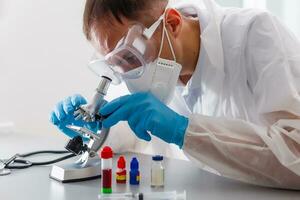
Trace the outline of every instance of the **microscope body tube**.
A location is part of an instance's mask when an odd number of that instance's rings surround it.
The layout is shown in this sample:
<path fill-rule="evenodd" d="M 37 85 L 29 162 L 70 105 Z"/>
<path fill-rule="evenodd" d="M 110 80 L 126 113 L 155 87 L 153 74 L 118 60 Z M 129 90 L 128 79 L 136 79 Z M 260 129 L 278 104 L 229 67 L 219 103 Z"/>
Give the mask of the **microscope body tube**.
<path fill-rule="evenodd" d="M 102 79 L 99 84 L 94 95 L 89 104 L 88 109 L 93 118 L 95 118 L 95 115 L 99 113 L 98 112 L 102 105 L 104 101 L 104 97 L 107 93 L 107 91 L 110 85 L 111 81 L 112 80 L 108 78 L 104 76 L 103 75 Z"/>

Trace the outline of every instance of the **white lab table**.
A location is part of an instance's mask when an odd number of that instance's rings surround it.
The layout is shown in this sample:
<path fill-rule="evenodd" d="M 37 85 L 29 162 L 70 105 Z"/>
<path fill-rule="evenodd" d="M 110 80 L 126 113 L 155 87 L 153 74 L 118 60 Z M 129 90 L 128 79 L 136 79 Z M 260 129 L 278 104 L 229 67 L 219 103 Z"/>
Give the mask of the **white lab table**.
<path fill-rule="evenodd" d="M 295 191 L 279 190 L 253 186 L 241 183 L 214 175 L 199 169 L 189 162 L 169 159 L 165 159 L 164 162 L 166 168 L 165 175 L 165 185 L 164 189 L 157 190 L 150 187 L 150 171 L 151 157 L 146 155 L 126 154 L 126 155 L 128 166 L 129 160 L 132 156 L 137 156 L 140 162 L 141 180 L 140 186 L 118 185 L 113 180 L 113 192 L 119 192 L 132 191 L 137 192 L 158 191 L 163 190 L 167 191 L 176 190 L 180 192 L 186 189 L 187 195 L 187 199 L 212 200 L 256 200 L 260 199 L 267 200 L 300 200 L 300 192 Z M 0 176 L 0 200 L 55 200 L 75 200 L 79 199 L 90 200 L 97 200 L 100 192 L 100 179 L 82 182 L 70 183 L 63 184 L 49 178 L 49 174 L 51 166 L 43 166 L 41 167 L 33 167 L 28 169 L 18 170 L 14 170 L 9 176 Z M 24 153 L 32 151 L 49 149 L 54 150 L 62 150 L 66 142 L 56 135 L 49 136 L 14 133 L 15 134 L 0 134 L 0 159 L 7 158 L 16 153 Z M 37 157 L 33 160 L 46 160 L 54 157 Z M 113 164 L 116 166 L 116 156 Z"/>

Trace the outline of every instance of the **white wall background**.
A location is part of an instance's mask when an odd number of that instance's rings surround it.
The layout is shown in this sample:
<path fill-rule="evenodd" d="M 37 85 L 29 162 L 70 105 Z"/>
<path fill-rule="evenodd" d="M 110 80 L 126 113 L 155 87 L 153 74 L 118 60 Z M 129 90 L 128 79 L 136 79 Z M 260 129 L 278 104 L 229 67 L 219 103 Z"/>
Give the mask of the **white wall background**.
<path fill-rule="evenodd" d="M 14 0 L 0 0 L 0 122 L 7 121 L 14 121 L 16 126 L 17 130 L 28 132 L 44 134 L 50 134 L 57 131 L 48 121 L 48 116 L 55 104 L 59 100 L 71 94 L 78 93 L 88 96 L 92 94 L 98 83 L 98 78 L 88 70 L 86 66 L 93 52 L 93 50 L 86 41 L 82 32 L 82 15 L 85 0 L 28 0 L 24 1 Z M 111 89 L 112 96 L 118 96 L 118 92 L 115 87 Z"/>
<path fill-rule="evenodd" d="M 299 24 L 300 14 L 299 10 L 300 6 L 300 1 L 298 0 L 216 0 L 218 3 L 224 6 L 234 6 L 239 7 L 254 8 L 265 9 L 269 10 L 283 21 L 299 38 L 300 36 L 300 22 Z M 188 1 L 192 1 L 194 0 L 190 0 Z"/>
<path fill-rule="evenodd" d="M 82 25 L 82 14 L 85 0 L 28 0 L 24 1 L 16 0 L 0 0 L 0 121 L 14 121 L 19 131 L 30 132 L 38 134 L 51 134 L 58 131 L 48 122 L 48 116 L 54 105 L 57 101 L 69 95 L 76 93 L 80 93 L 90 97 L 99 80 L 85 67 L 93 51 L 86 41 L 81 31 Z M 289 25 L 295 33 L 300 35 L 300 26 L 297 22 L 300 17 L 298 10 L 300 7 L 300 1 L 296 0 L 218 0 L 222 5 L 231 6 L 240 6 L 259 7 L 263 6 L 271 9 Z M 126 93 L 125 87 L 121 85 L 121 89 L 115 87 L 111 88 L 109 99 L 113 98 L 119 95 Z M 264 1 L 263 4 L 257 2 Z"/>

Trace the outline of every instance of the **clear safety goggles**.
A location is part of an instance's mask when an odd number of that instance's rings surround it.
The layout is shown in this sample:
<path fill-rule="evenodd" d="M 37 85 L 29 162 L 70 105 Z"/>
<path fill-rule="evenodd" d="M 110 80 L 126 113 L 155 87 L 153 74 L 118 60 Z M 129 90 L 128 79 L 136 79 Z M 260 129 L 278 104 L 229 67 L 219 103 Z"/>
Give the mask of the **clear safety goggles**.
<path fill-rule="evenodd" d="M 117 44 L 114 50 L 104 56 L 96 53 L 89 64 L 89 68 L 95 73 L 100 76 L 104 75 L 109 76 L 115 76 L 116 78 L 115 83 L 119 79 L 134 79 L 140 77 L 143 73 L 147 64 L 154 61 L 158 54 L 157 49 L 152 40 L 150 40 L 164 18 L 164 13 L 159 19 L 148 28 L 143 27 L 141 24 L 136 24 L 130 27 L 127 33 Z"/>

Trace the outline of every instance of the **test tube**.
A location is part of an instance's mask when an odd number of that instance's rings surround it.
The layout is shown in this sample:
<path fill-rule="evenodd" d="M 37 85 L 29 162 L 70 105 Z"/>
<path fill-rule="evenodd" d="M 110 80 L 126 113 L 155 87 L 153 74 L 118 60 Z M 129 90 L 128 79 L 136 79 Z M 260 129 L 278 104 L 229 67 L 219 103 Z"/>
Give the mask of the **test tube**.
<path fill-rule="evenodd" d="M 112 193 L 112 161 L 113 153 L 112 149 L 108 146 L 105 146 L 101 152 L 101 158 L 102 176 L 102 193 L 106 194 L 107 193 Z"/>

